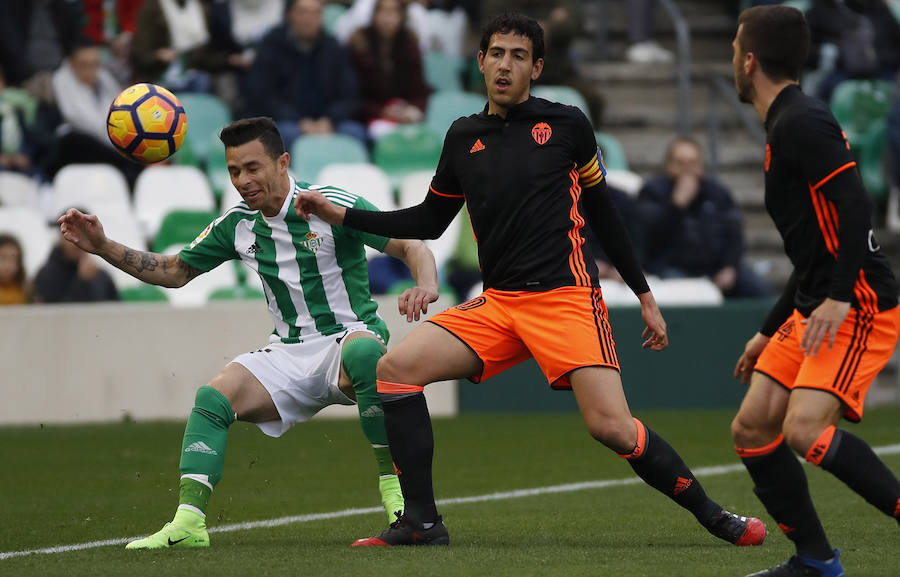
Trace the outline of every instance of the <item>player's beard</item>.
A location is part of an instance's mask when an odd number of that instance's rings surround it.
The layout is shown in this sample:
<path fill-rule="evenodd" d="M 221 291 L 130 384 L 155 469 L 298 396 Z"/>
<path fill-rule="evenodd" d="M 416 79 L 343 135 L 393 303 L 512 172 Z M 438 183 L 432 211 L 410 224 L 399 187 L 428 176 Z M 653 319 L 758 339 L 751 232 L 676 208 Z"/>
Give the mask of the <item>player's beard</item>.
<path fill-rule="evenodd" d="M 736 74 L 734 82 L 738 98 L 742 103 L 753 103 L 755 96 L 755 90 L 751 79 L 745 76 Z"/>

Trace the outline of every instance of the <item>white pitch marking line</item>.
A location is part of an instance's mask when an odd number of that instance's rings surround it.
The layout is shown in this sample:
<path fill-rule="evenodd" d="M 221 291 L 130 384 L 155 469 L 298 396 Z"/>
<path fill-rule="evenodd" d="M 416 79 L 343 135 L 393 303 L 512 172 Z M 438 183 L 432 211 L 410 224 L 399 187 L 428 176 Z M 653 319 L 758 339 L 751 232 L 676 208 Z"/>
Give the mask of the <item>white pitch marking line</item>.
<path fill-rule="evenodd" d="M 583 482 L 501 492 L 465 497 L 442 499 L 437 501 L 437 505 L 449 505 L 504 500 L 550 494 L 574 492 L 585 490 L 622 486 L 643 483 L 637 476 L 631 478 Z M 210 528 L 208 533 L 221 533 L 263 528 L 270 528 L 292 524 L 377 513 L 384 510 L 380 507 L 348 509 L 324 513 L 290 516 L 273 519 L 229 524 Z M 37 549 L 0 553 L 0 560 L 34 554 L 52 554 L 125 544 L 140 537 L 129 537 Z M 697 477 L 713 477 L 745 470 L 742 464 L 702 467 L 692 470 Z M 900 444 L 873 448 L 878 455 L 900 454 Z"/>

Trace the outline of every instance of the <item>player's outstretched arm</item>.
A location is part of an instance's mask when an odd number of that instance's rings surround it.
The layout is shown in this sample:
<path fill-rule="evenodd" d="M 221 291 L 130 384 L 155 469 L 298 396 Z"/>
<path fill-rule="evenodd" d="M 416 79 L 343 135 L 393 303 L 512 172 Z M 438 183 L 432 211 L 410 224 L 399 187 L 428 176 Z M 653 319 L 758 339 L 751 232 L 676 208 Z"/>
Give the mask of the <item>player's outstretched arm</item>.
<path fill-rule="evenodd" d="M 665 349 L 668 345 L 667 327 L 665 321 L 651 292 L 649 290 L 637 295 L 641 305 L 642 318 L 647 325 L 642 333 L 643 342 L 642 347 L 657 351 Z"/>
<path fill-rule="evenodd" d="M 433 254 L 423 242 L 418 240 L 409 240 L 391 239 L 385 247 L 384 252 L 389 255 L 399 259 L 408 267 L 416 283 L 415 287 L 405 290 L 398 299 L 399 312 L 406 315 L 408 322 L 420 319 L 421 314 L 427 314 L 428 304 L 437 300 L 439 296 L 439 287 L 435 260 Z"/>
<path fill-rule="evenodd" d="M 173 288 L 182 286 L 203 272 L 185 263 L 178 255 L 164 255 L 134 250 L 107 237 L 99 220 L 95 215 L 86 215 L 75 209 L 70 209 L 57 221 L 65 239 L 86 251 L 99 256 L 114 266 L 142 281 L 155 285 Z"/>
<path fill-rule="evenodd" d="M 309 190 L 301 190 L 297 195 L 294 202 L 294 208 L 297 215 L 308 221 L 311 215 L 315 215 L 330 225 L 342 225 L 346 214 L 346 208 L 337 205 L 333 203 L 326 198 L 319 191 Z"/>

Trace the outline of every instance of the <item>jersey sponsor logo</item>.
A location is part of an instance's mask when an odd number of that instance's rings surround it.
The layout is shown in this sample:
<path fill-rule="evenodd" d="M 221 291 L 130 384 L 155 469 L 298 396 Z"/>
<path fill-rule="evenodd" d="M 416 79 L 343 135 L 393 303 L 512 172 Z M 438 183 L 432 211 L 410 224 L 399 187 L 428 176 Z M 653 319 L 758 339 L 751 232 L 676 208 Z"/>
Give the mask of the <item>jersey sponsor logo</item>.
<path fill-rule="evenodd" d="M 764 163 L 765 172 L 769 171 L 771 163 L 771 147 L 767 142 L 765 149 L 765 165 Z"/>
<path fill-rule="evenodd" d="M 476 141 L 471 148 L 469 152 L 472 154 L 479 152 L 485 149 L 486 148 L 480 139 L 477 139 Z"/>
<path fill-rule="evenodd" d="M 454 307 L 461 311 L 465 311 L 480 307 L 486 303 L 486 299 L 481 295 Z"/>
<path fill-rule="evenodd" d="M 245 251 L 245 253 L 250 255 L 255 254 L 262 254 L 264 251 L 257 241 L 252 244 Z"/>
<path fill-rule="evenodd" d="M 304 247 L 315 255 L 324 242 L 324 239 L 320 237 L 314 232 L 308 232 L 305 239 L 297 244 Z"/>
<path fill-rule="evenodd" d="M 210 223 L 191 243 L 188 248 L 193 248 L 207 236 L 212 229 L 213 223 Z"/>
<path fill-rule="evenodd" d="M 541 122 L 534 125 L 532 129 L 532 137 L 538 145 L 543 145 L 551 139 L 552 131 L 550 125 L 544 122 Z"/>

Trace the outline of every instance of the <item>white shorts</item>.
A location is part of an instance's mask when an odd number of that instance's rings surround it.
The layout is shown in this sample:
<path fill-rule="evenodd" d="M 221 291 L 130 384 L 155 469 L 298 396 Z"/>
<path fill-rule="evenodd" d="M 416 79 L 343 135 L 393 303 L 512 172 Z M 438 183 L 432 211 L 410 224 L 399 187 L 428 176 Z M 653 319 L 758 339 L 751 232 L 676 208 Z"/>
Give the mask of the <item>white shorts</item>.
<path fill-rule="evenodd" d="M 346 396 L 339 388 L 341 347 L 345 337 L 351 333 L 362 330 L 377 338 L 375 334 L 365 329 L 352 328 L 337 334 L 305 340 L 301 343 L 289 344 L 278 342 L 271 343 L 258 350 L 239 355 L 232 361 L 245 367 L 259 380 L 269 393 L 281 419 L 256 424 L 267 435 L 278 438 L 293 425 L 308 420 L 325 407 L 333 404 L 354 405 L 355 401 Z"/>

